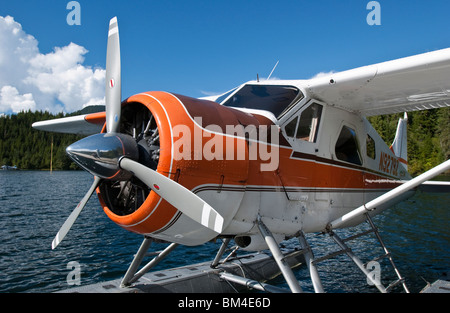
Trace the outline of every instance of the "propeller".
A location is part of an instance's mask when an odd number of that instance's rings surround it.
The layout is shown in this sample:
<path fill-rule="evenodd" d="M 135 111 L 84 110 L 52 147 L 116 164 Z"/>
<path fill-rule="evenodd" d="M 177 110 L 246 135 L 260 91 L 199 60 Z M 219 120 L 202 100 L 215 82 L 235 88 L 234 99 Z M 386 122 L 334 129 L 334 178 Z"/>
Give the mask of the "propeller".
<path fill-rule="evenodd" d="M 106 112 L 106 124 L 107 132 L 120 132 L 121 100 L 121 71 L 120 50 L 119 31 L 117 17 L 110 19 L 107 48 L 106 67 L 106 77 L 105 82 L 106 86 L 105 90 Z"/>
<path fill-rule="evenodd" d="M 106 86 L 105 91 L 106 113 L 106 127 L 108 133 L 117 132 L 119 131 L 121 108 L 121 74 L 120 47 L 117 16 L 110 20 L 109 26 L 107 47 L 106 68 Z M 91 187 L 81 201 L 69 216 L 55 237 L 52 243 L 52 249 L 55 249 L 64 238 L 71 228 L 93 193 L 102 180 L 96 176 Z M 79 150 L 73 147 L 73 145 L 67 148 L 67 152 L 72 159 L 76 155 L 70 151 Z M 85 165 L 81 167 L 87 169 Z M 80 163 L 75 160 L 78 164 Z"/>
<path fill-rule="evenodd" d="M 106 99 L 106 126 L 107 132 L 86 137 L 68 147 L 66 152 L 78 165 L 95 176 L 94 182 L 86 194 L 61 227 L 52 243 L 53 250 L 64 238 L 71 228 L 93 193 L 104 179 L 109 180 L 124 181 L 128 180 L 134 175 L 161 197 L 184 214 L 202 225 L 220 234 L 223 229 L 224 219 L 219 213 L 198 196 L 183 186 L 163 175 L 139 163 L 139 150 L 137 140 L 129 135 L 119 133 L 120 129 L 121 109 L 121 79 L 120 48 L 117 17 L 110 19 L 107 49 L 105 101 Z"/>
<path fill-rule="evenodd" d="M 52 242 L 52 249 L 55 249 L 64 238 L 69 231 L 75 221 L 83 209 L 93 193 L 99 184 L 101 180 L 96 176 L 92 185 L 86 194 L 77 206 L 72 212 L 67 219 L 60 229 Z"/>

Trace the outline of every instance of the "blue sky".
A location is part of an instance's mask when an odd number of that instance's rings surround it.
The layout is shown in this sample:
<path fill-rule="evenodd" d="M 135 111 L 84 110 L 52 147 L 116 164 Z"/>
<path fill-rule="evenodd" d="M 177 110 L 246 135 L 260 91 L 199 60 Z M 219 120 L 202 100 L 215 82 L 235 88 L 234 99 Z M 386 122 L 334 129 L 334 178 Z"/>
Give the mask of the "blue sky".
<path fill-rule="evenodd" d="M 122 59 L 122 93 L 124 98 L 136 93 L 151 90 L 163 90 L 195 97 L 224 92 L 246 81 L 267 76 L 277 61 L 281 61 L 272 76 L 282 79 L 307 79 L 320 72 L 339 71 L 425 52 L 450 47 L 450 25 L 448 16 L 450 1 L 417 1 L 381 0 L 381 26 L 369 26 L 366 21 L 368 1 L 282 0 L 229 0 L 217 1 L 183 0 L 151 1 L 79 0 L 81 11 L 81 26 L 69 26 L 65 20 L 69 12 L 66 0 L 16 0 L 12 1 L 0 0 L 0 15 L 3 19 L 3 28 L 0 22 L 0 43 L 12 46 L 8 49 L 0 47 L 0 113 L 8 113 L 27 108 L 70 112 L 87 104 L 100 103 L 101 95 L 98 89 L 105 66 L 108 20 L 115 15 L 119 20 Z M 79 81 L 89 81 L 89 86 L 77 89 Z M 73 70 L 81 67 L 83 71 L 72 77 Z M 21 58 L 17 58 L 16 49 L 20 48 Z M 10 101 L 16 103 L 16 107 L 9 106 Z M 58 60 L 67 64 L 55 65 Z M 88 96 L 96 100 L 89 103 Z M 15 41 L 13 35 L 22 37 Z M 14 18 L 6 21 L 6 15 Z M 27 49 L 21 46 L 25 40 Z"/>

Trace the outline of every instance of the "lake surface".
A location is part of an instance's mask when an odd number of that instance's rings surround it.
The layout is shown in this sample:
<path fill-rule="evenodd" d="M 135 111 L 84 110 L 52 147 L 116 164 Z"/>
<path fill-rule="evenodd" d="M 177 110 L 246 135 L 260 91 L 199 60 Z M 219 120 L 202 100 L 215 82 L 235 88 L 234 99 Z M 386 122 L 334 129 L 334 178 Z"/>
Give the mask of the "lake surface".
<path fill-rule="evenodd" d="M 85 285 L 122 277 L 143 240 L 141 236 L 127 232 L 109 220 L 103 212 L 96 196 L 92 197 L 65 239 L 55 250 L 51 250 L 51 242 L 62 224 L 89 188 L 93 180 L 91 175 L 83 171 L 63 172 L 13 171 L 0 171 L 0 293 L 46 293 L 68 288 L 67 277 L 72 269 L 67 267 L 69 262 L 76 261 L 81 265 L 81 284 Z M 450 269 L 450 233 L 449 194 L 419 194 L 374 218 L 382 236 L 411 292 L 418 292 L 429 282 L 433 282 Z M 347 256 L 343 255 L 319 264 L 319 272 L 326 292 L 361 292 L 365 293 L 378 292 L 374 287 L 368 285 L 365 278 Z M 177 247 L 170 256 L 158 265 L 155 270 L 212 260 L 220 244 L 208 243 L 198 247 Z M 363 261 L 368 261 L 374 256 L 381 254 L 381 249 L 373 235 L 349 243 Z M 317 257 L 338 247 L 326 235 L 308 234 L 308 239 Z M 312 288 L 306 269 L 303 265 L 295 273 L 305 291 L 311 292 Z M 380 260 L 382 282 L 396 278 Z M 279 286 L 287 286 L 281 276 L 271 282 Z M 167 245 L 154 244 L 152 249 L 161 249 Z M 295 239 L 285 243 L 290 246 L 297 244 Z M 355 230 L 343 231 L 351 235 Z M 400 288 L 393 292 L 402 292 Z"/>

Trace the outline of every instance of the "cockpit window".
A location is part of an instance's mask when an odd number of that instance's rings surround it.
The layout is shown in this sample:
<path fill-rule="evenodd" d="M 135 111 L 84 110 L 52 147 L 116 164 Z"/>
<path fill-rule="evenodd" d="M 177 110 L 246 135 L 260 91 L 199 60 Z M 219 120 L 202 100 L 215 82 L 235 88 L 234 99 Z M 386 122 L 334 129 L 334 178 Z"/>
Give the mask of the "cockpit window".
<path fill-rule="evenodd" d="M 223 105 L 233 107 L 264 110 L 270 111 L 278 118 L 291 107 L 291 105 L 295 104 L 294 101 L 303 98 L 303 95 L 300 90 L 292 86 L 266 85 L 245 85 L 225 102 Z"/>

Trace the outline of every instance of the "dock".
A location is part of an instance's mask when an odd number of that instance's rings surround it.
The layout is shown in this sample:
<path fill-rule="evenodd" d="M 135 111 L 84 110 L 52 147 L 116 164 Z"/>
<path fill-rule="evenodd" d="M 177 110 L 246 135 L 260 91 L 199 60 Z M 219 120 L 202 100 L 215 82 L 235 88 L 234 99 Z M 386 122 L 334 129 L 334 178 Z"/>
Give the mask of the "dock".
<path fill-rule="evenodd" d="M 144 275 L 131 285 L 127 287 L 121 286 L 122 278 L 89 285 L 74 287 L 59 291 L 56 293 L 184 293 L 230 293 L 250 291 L 254 290 L 272 293 L 290 293 L 290 290 L 264 283 L 281 274 L 280 270 L 269 251 L 262 252 L 245 254 L 240 256 L 235 256 L 221 262 L 216 267 L 211 267 L 211 261 L 194 264 L 173 268 L 149 272 Z M 450 293 L 450 272 L 445 274 L 439 279 L 423 288 L 419 293 Z M 283 250 L 286 262 L 294 269 L 306 263 L 302 251 L 294 250 Z"/>
<path fill-rule="evenodd" d="M 432 284 L 428 284 L 421 292 L 422 293 L 450 293 L 450 272 L 449 272 L 445 274 L 439 279 L 433 283 Z"/>
<path fill-rule="evenodd" d="M 228 293 L 246 290 L 257 290 L 273 292 L 290 292 L 290 290 L 280 288 L 263 283 L 274 278 L 280 274 L 280 270 L 272 256 L 269 252 L 260 252 L 247 254 L 230 258 L 226 262 L 222 262 L 212 269 L 211 265 L 211 261 L 174 268 L 150 272 L 144 275 L 129 287 L 121 287 L 122 278 L 118 279 L 90 285 L 75 287 L 60 291 L 58 293 Z M 297 267 L 304 263 L 304 257 L 301 251 L 290 250 L 284 253 L 286 262 L 293 268 Z"/>

